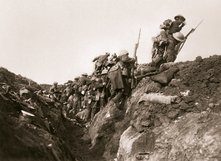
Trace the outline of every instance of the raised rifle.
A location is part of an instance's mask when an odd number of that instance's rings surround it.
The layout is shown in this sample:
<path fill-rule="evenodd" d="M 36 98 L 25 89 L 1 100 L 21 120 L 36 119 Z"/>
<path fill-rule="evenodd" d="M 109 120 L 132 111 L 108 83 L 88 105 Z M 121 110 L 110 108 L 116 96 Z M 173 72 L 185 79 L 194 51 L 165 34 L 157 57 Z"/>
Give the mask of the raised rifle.
<path fill-rule="evenodd" d="M 184 45 L 189 35 L 195 31 L 203 21 L 204 20 L 201 20 L 196 27 L 191 29 L 187 34 L 185 37 L 185 40 L 181 43 L 179 48 L 177 54 L 180 52 Z"/>
<path fill-rule="evenodd" d="M 135 45 L 134 54 L 133 56 L 135 60 L 136 65 L 138 63 L 137 56 L 137 50 L 139 46 L 140 37 L 141 33 L 141 29 L 140 28 L 138 36 L 138 40 L 136 44 Z"/>
<path fill-rule="evenodd" d="M 138 36 L 138 40 L 136 44 L 135 43 L 135 47 L 133 57 L 135 60 L 135 61 L 131 69 L 131 79 L 132 77 L 131 83 L 131 87 L 132 89 L 135 88 L 137 83 L 135 78 L 134 75 L 134 71 L 138 63 L 137 56 L 137 50 L 139 46 L 140 37 L 141 33 L 141 29 L 140 28 Z"/>

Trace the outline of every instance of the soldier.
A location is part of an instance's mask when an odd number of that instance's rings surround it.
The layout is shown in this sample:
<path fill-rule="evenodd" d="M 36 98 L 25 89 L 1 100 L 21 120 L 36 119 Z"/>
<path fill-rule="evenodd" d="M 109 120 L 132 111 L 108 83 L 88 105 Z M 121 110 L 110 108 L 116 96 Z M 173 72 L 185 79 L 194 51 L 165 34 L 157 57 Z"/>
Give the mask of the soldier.
<path fill-rule="evenodd" d="M 110 99 L 113 98 L 113 102 L 115 103 L 118 108 L 124 97 L 128 95 L 128 89 L 130 89 L 129 85 L 128 84 L 128 73 L 129 73 L 128 69 L 126 65 L 126 63 L 132 62 L 132 59 L 127 56 L 129 55 L 128 51 L 124 50 L 122 50 L 119 55 L 119 56 L 117 60 L 117 64 L 110 68 L 108 75 L 109 78 L 111 83 L 111 95 Z"/>
<path fill-rule="evenodd" d="M 177 41 L 179 42 L 184 41 L 185 37 L 181 35 L 180 31 L 185 24 L 185 19 L 182 15 L 178 15 L 174 17 L 175 21 L 173 21 L 169 19 L 164 21 L 162 25 L 160 25 L 160 28 L 163 29 L 157 37 L 153 38 L 154 44 L 153 42 L 152 55 L 152 59 L 151 66 L 157 67 L 157 68 L 163 63 L 167 62 L 168 60 L 164 59 L 167 57 L 166 54 L 167 53 L 171 53 L 171 50 L 176 50 L 176 54 L 169 54 L 170 56 L 170 58 L 166 58 L 171 60 L 168 61 L 175 61 L 178 51 L 179 45 L 176 44 L 178 44 Z M 173 34 L 175 34 L 175 40 Z M 170 48 L 167 52 L 168 47 Z M 173 57 L 172 59 L 171 55 L 173 55 Z M 178 34 L 177 34 L 178 32 L 180 33 Z M 176 45 L 176 49 L 175 48 Z"/>
<path fill-rule="evenodd" d="M 91 118 L 92 120 L 94 116 L 101 108 L 102 107 L 104 106 L 104 96 L 102 94 L 103 89 L 105 85 L 102 81 L 102 79 L 100 78 L 96 78 L 94 83 L 93 85 L 93 89 L 92 89 L 94 96 L 94 100 L 95 102 L 93 106 L 92 105 Z"/>
<path fill-rule="evenodd" d="M 70 83 L 67 83 L 65 86 L 63 91 L 62 92 L 61 97 L 61 101 L 62 103 L 66 102 L 69 97 L 73 94 L 73 89 Z"/>
<path fill-rule="evenodd" d="M 71 112 L 74 116 L 77 112 L 79 112 L 81 105 L 81 95 L 79 89 L 80 88 L 76 85 L 74 86 L 73 87 L 73 94 L 69 97 L 69 101 L 71 101 L 70 104 L 71 102 L 70 108 L 71 106 L 70 114 Z"/>
<path fill-rule="evenodd" d="M 157 67 L 161 66 L 159 65 L 165 62 L 163 62 L 163 57 L 167 44 L 168 46 L 168 41 L 170 36 L 169 34 L 169 30 L 171 26 L 172 22 L 172 20 L 168 19 L 169 20 L 165 20 L 161 26 L 160 24 L 160 27 L 162 30 L 159 35 L 153 38 L 152 56 L 152 59 L 151 66 Z"/>
<path fill-rule="evenodd" d="M 82 86 L 87 85 L 90 81 L 89 77 L 88 79 L 88 75 L 89 74 L 86 73 L 82 74 L 82 75 L 79 79 L 78 81 L 80 86 Z"/>
<path fill-rule="evenodd" d="M 95 61 L 95 72 L 96 74 L 100 74 L 101 72 L 104 68 L 105 67 L 108 60 L 108 58 L 110 55 L 110 53 L 106 52 L 105 55 L 101 55 L 97 57 L 96 56 L 93 60 L 94 63 Z"/>
<path fill-rule="evenodd" d="M 116 62 L 117 56 L 117 54 L 115 53 L 113 54 L 112 54 L 107 63 L 107 65 L 108 69 L 109 69 L 118 62 Z"/>
<path fill-rule="evenodd" d="M 180 15 L 178 15 L 174 17 L 175 21 L 173 21 L 169 30 L 169 34 L 173 35 L 172 34 L 174 33 L 182 31 L 181 30 L 186 24 L 184 16 Z"/>
<path fill-rule="evenodd" d="M 58 83 L 56 82 L 55 81 L 49 91 L 51 95 L 53 100 L 55 101 L 59 101 L 60 99 L 61 93 L 58 87 Z"/>
<path fill-rule="evenodd" d="M 112 67 L 110 69 L 108 73 L 108 78 L 110 79 L 111 85 L 111 95 L 109 99 L 111 99 L 115 97 L 115 99 L 113 99 L 114 103 L 117 105 L 118 101 L 121 97 L 123 93 L 124 87 L 122 75 L 121 69 L 122 67 L 121 63 L 118 58 L 117 61 L 117 63 Z"/>
<path fill-rule="evenodd" d="M 176 60 L 179 49 L 179 48 L 181 44 L 185 39 L 184 35 L 180 32 L 176 32 L 176 34 L 175 32 L 169 40 L 168 44 L 166 48 L 166 52 L 164 54 L 163 58 L 165 62 L 174 62 Z"/>
<path fill-rule="evenodd" d="M 124 95 L 127 96 L 130 94 L 131 90 L 131 81 L 133 73 L 132 75 L 131 71 L 132 73 L 132 68 L 134 67 L 135 63 L 135 59 L 129 57 L 129 55 L 128 51 L 124 50 L 120 52 L 120 54 L 118 58 L 119 58 L 121 63 L 122 63 L 122 75 L 124 86 L 125 86 L 124 91 Z"/>

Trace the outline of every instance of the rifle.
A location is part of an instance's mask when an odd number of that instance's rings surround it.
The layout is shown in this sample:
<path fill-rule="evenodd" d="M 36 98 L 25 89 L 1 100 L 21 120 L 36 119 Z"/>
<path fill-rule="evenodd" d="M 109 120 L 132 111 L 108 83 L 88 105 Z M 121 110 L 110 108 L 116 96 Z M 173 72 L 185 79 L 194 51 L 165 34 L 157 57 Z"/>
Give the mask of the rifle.
<path fill-rule="evenodd" d="M 136 80 L 139 81 L 143 78 L 151 76 L 158 74 L 160 73 L 157 71 L 153 71 L 155 72 L 150 72 L 143 75 L 136 76 Z"/>
<path fill-rule="evenodd" d="M 177 54 L 180 52 L 184 45 L 189 35 L 195 31 L 203 21 L 204 20 L 201 20 L 196 27 L 191 29 L 187 34 L 185 37 L 185 40 L 181 43 L 179 48 Z"/>
<path fill-rule="evenodd" d="M 140 28 L 138 36 L 138 40 L 136 44 L 135 45 L 134 54 L 133 56 L 135 60 L 136 65 L 138 63 L 137 60 L 137 50 L 139 46 L 140 37 L 141 33 L 141 29 Z"/>
<path fill-rule="evenodd" d="M 137 84 L 136 80 L 134 76 L 134 72 L 135 68 L 136 67 L 138 63 L 137 56 L 137 50 L 139 46 L 140 37 L 141 33 L 141 29 L 140 28 L 138 36 L 138 40 L 136 44 L 135 45 L 134 53 L 133 56 L 135 60 L 135 61 L 132 68 L 131 69 L 131 79 L 132 77 L 131 84 L 131 88 L 135 88 L 136 84 Z"/>

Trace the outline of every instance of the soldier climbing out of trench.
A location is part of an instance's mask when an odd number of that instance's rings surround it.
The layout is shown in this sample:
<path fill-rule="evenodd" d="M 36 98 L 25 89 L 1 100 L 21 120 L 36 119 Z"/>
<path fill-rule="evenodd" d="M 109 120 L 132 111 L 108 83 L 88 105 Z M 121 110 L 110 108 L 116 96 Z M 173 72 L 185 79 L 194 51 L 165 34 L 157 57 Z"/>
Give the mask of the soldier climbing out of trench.
<path fill-rule="evenodd" d="M 111 84 L 111 96 L 109 100 L 110 100 L 111 98 L 118 108 L 120 108 L 120 104 L 123 103 L 123 99 L 127 97 L 129 94 L 131 90 L 130 82 L 129 82 L 131 70 L 131 64 L 132 64 L 136 63 L 134 59 L 129 57 L 129 52 L 125 50 L 122 50 L 119 55 L 117 59 L 117 63 L 112 67 L 110 69 L 108 73 L 108 76 L 110 80 Z"/>
<path fill-rule="evenodd" d="M 163 29 L 158 36 L 153 38 L 153 42 L 152 55 L 152 61 L 150 64 L 151 66 L 159 68 L 161 64 L 169 62 L 174 62 L 176 59 L 178 54 L 181 50 L 185 43 L 189 35 L 195 31 L 197 27 L 201 24 L 203 20 L 200 21 L 198 25 L 194 28 L 193 27 L 185 37 L 180 31 L 186 25 L 184 16 L 180 15 L 178 15 L 174 17 L 175 21 L 170 20 L 170 19 L 164 21 L 162 25 L 160 25 L 160 28 Z"/>
<path fill-rule="evenodd" d="M 179 44 L 185 40 L 185 39 L 184 35 L 180 32 L 183 27 L 186 23 L 185 24 L 185 19 L 182 15 L 178 15 L 174 17 L 175 21 L 173 21 L 170 19 L 165 20 L 161 26 L 160 24 L 160 27 L 162 30 L 159 35 L 153 38 L 152 58 L 151 66 L 157 67 L 157 68 L 162 64 L 167 62 L 171 62 L 175 61 L 177 54 L 178 54 Z"/>
<path fill-rule="evenodd" d="M 108 60 L 108 58 L 110 55 L 111 54 L 107 52 L 103 55 L 101 55 L 99 56 L 94 58 L 93 61 L 94 63 L 95 61 L 95 74 L 101 74 L 102 71 L 105 67 Z"/>

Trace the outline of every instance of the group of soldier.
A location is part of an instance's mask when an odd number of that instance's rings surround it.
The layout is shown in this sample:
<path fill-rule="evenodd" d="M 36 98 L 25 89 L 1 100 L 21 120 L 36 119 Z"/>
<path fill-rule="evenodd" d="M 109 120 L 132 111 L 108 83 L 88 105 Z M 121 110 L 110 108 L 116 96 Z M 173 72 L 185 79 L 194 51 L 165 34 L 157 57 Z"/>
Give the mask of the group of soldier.
<path fill-rule="evenodd" d="M 58 101 L 62 103 L 65 107 L 66 115 L 68 117 L 76 117 L 78 113 L 83 110 L 87 109 L 88 113 L 86 120 L 92 120 L 97 112 L 105 106 L 109 101 L 113 101 L 115 103 L 116 107 L 120 109 L 122 104 L 126 98 L 130 95 L 132 89 L 135 85 L 135 81 L 134 72 L 136 68 L 136 58 L 129 58 L 129 51 L 123 50 L 117 55 L 116 53 L 112 54 L 108 53 L 108 52 L 93 59 L 95 66 L 94 72 L 90 75 L 86 74 L 86 73 L 79 77 L 77 77 L 72 81 L 65 83 L 61 90 L 55 82 L 50 90 L 51 97 L 54 101 Z M 164 21 L 160 27 L 162 30 L 159 35 L 153 38 L 152 61 L 150 64 L 150 66 L 158 68 L 162 64 L 168 62 L 174 62 L 178 54 L 180 45 L 185 39 L 184 35 L 180 32 L 182 28 L 185 24 L 185 19 L 182 15 L 178 15 L 174 17 L 175 20 L 173 21 L 169 19 Z"/>
<path fill-rule="evenodd" d="M 75 77 L 73 81 L 69 81 L 62 86 L 63 87 L 59 86 L 57 82 L 55 82 L 49 91 L 51 97 L 55 102 L 59 102 L 63 104 L 65 111 L 67 117 L 72 118 L 78 116 L 78 113 L 86 109 L 88 112 L 87 118 L 83 118 L 87 121 L 92 120 L 97 112 L 101 109 L 111 100 L 115 103 L 116 107 L 120 109 L 121 105 L 126 97 L 130 94 L 132 86 L 132 72 L 135 67 L 135 59 L 129 57 L 129 51 L 123 50 L 122 50 L 117 57 L 117 53 L 110 55 L 110 53 L 106 53 L 95 58 L 94 59 L 95 67 L 94 71 L 91 75 L 83 74 L 79 77 Z"/>

